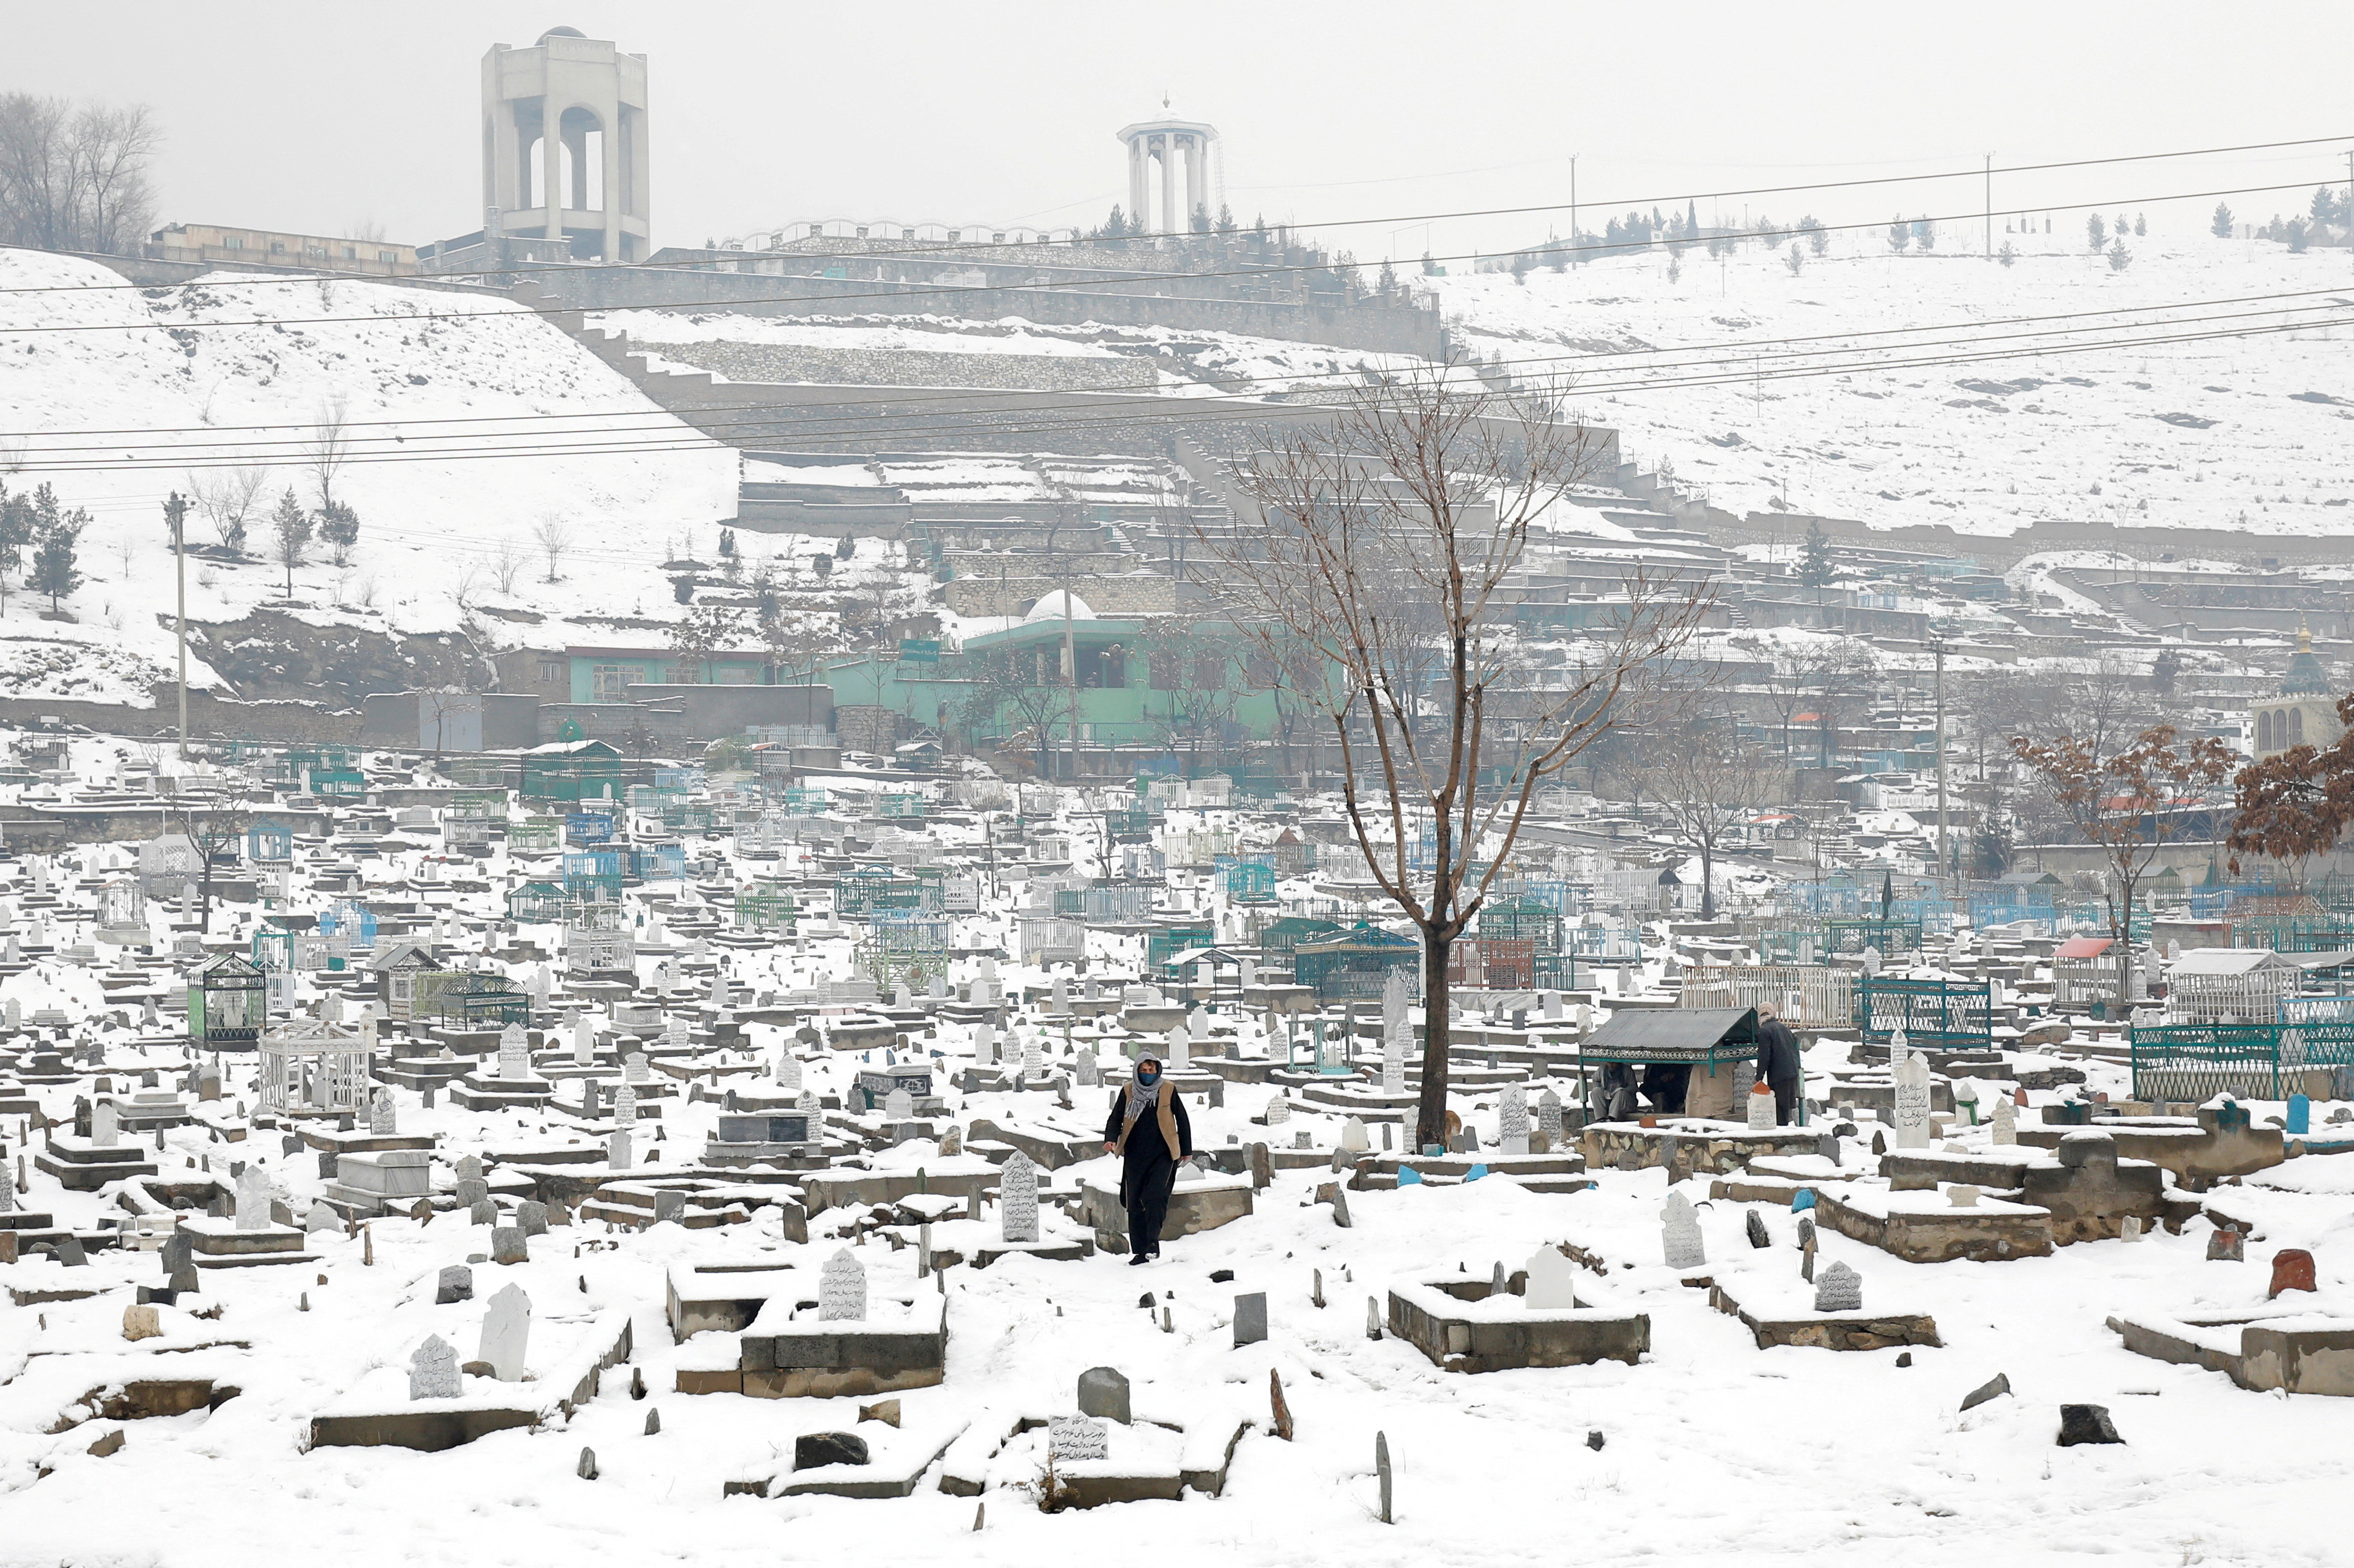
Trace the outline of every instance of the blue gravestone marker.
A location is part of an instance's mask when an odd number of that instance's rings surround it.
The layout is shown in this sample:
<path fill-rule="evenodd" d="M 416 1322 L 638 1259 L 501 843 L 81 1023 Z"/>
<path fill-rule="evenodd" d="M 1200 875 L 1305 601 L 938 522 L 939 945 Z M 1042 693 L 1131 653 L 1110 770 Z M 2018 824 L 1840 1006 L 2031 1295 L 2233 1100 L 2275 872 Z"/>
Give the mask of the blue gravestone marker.
<path fill-rule="evenodd" d="M 1794 1195 L 1791 1206 L 1792 1212 L 1797 1213 L 1809 1210 L 1815 1206 L 1815 1191 L 1810 1188 L 1801 1188 Z"/>
<path fill-rule="evenodd" d="M 1475 1164 L 1469 1168 L 1465 1179 L 1468 1181 L 1477 1181 L 1490 1174 L 1489 1167 L 1483 1164 Z"/>
<path fill-rule="evenodd" d="M 2289 1135 L 2301 1136 L 2310 1132 L 2310 1101 L 2308 1096 L 2299 1093 L 2288 1097 L 2285 1130 Z"/>
<path fill-rule="evenodd" d="M 1409 1166 L 1402 1166 L 1398 1173 L 1397 1181 L 1398 1186 L 1415 1185 L 1423 1184 L 1423 1179 L 1417 1171 Z"/>

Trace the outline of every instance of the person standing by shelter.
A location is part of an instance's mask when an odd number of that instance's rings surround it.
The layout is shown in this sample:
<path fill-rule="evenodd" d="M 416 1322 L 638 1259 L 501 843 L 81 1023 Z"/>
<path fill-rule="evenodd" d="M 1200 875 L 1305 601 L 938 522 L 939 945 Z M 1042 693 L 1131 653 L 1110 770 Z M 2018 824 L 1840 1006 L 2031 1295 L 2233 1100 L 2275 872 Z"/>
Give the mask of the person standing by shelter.
<path fill-rule="evenodd" d="M 1157 1260 L 1161 1248 L 1161 1232 L 1180 1162 L 1193 1152 L 1189 1115 L 1156 1056 L 1140 1057 L 1129 1085 L 1114 1093 L 1103 1136 L 1107 1154 L 1118 1154 L 1124 1160 L 1119 1195 L 1128 1213 L 1131 1266 Z"/>
<path fill-rule="evenodd" d="M 1787 1126 L 1796 1123 L 1802 1078 L 1799 1048 L 1794 1033 L 1767 1003 L 1759 1005 L 1756 1065 L 1757 1077 L 1770 1087 L 1775 1097 L 1777 1125 Z"/>

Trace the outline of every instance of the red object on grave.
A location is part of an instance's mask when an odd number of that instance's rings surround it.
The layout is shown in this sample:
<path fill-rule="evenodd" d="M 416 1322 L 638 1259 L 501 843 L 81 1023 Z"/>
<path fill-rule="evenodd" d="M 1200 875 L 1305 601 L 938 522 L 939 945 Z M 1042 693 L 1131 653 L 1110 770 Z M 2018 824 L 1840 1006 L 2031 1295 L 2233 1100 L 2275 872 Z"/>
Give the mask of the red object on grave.
<path fill-rule="evenodd" d="M 2030 1104 L 2027 1091 L 2022 1087 L 2014 1090 L 2013 1102 L 2016 1107 L 2021 1108 L 2028 1108 Z"/>
<path fill-rule="evenodd" d="M 2274 1255 L 2268 1300 L 2288 1290 L 2317 1291 L 2315 1259 L 2310 1252 L 2303 1249 L 2284 1249 Z"/>

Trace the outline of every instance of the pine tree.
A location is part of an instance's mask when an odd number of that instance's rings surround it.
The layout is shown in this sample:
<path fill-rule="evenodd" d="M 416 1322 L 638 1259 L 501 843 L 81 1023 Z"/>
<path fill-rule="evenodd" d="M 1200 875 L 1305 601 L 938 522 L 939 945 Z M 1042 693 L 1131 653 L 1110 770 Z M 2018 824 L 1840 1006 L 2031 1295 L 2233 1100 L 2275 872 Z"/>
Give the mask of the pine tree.
<path fill-rule="evenodd" d="M 1789 248 L 1784 263 L 1793 277 L 1800 276 L 1804 267 L 1802 249 L 1798 243 L 1793 242 Z"/>
<path fill-rule="evenodd" d="M 1797 228 L 1800 233 L 1805 235 L 1814 256 L 1820 257 L 1827 253 L 1829 243 L 1829 232 L 1825 225 L 1811 214 L 1800 218 Z"/>
<path fill-rule="evenodd" d="M 1217 231 L 1223 235 L 1233 235 L 1237 229 L 1237 224 L 1229 206 L 1222 203 L 1217 216 L 1216 226 Z"/>
<path fill-rule="evenodd" d="M 1527 275 L 1531 269 L 1530 260 L 1526 253 L 1515 253 L 1511 260 L 1511 270 L 1515 283 L 1525 287 Z"/>
<path fill-rule="evenodd" d="M 2145 237 L 2147 232 L 2146 214 L 2137 213 L 2133 230 L 2137 238 Z"/>
<path fill-rule="evenodd" d="M 272 540 L 279 558 L 286 572 L 286 595 L 292 599 L 292 569 L 305 560 L 304 549 L 312 535 L 312 522 L 289 487 L 283 494 L 271 517 Z"/>
<path fill-rule="evenodd" d="M 1998 262 L 2006 269 L 2012 267 L 2018 259 L 2018 252 L 2010 241 L 2007 240 L 1996 256 Z"/>
<path fill-rule="evenodd" d="M 21 568 L 23 559 L 23 549 L 33 538 L 34 501 L 31 496 L 25 494 L 9 495 L 4 483 L 0 483 L 0 609 L 5 609 L 7 575 Z"/>
<path fill-rule="evenodd" d="M 1909 228 L 1900 214 L 1893 218 L 1887 233 L 1887 240 L 1893 251 L 1902 252 L 1907 249 L 1911 238 Z"/>
<path fill-rule="evenodd" d="M 1426 251 L 1421 256 L 1420 262 L 1423 275 L 1426 277 L 1438 275 L 1438 270 L 1430 252 Z"/>
<path fill-rule="evenodd" d="M 2089 240 L 2089 248 L 2095 252 L 2103 250 L 2107 241 L 2107 228 L 2103 217 L 2097 212 L 2088 216 L 2086 228 Z"/>
<path fill-rule="evenodd" d="M 2233 217 L 2227 204 L 2219 202 L 2211 224 L 2211 231 L 2216 238 L 2227 239 L 2232 238 L 2234 231 Z"/>
<path fill-rule="evenodd" d="M 1801 585 L 1819 589 L 1829 584 L 1837 575 L 1830 545 L 1819 523 L 1810 522 L 1802 547 L 1797 577 Z"/>
<path fill-rule="evenodd" d="M 1213 219 L 1205 202 L 1197 202 L 1191 214 L 1190 224 L 1193 232 L 1199 234 L 1209 234 L 1213 228 Z"/>
<path fill-rule="evenodd" d="M 2308 248 L 2310 237 L 2307 226 L 2303 218 L 2293 220 L 2286 226 L 2285 233 L 2287 248 L 2292 254 L 2304 254 Z"/>
<path fill-rule="evenodd" d="M 2121 237 L 2113 240 L 2105 254 L 2108 264 L 2113 271 L 2123 271 L 2131 264 L 2132 253 L 2123 245 Z"/>
<path fill-rule="evenodd" d="M 27 585 L 34 591 L 50 596 L 54 613 L 61 598 L 72 594 L 82 585 L 83 578 L 78 568 L 76 548 L 80 535 L 90 521 L 87 511 L 77 508 L 72 513 L 59 514 L 52 501 L 39 531 Z"/>
<path fill-rule="evenodd" d="M 1385 257 L 1378 275 L 1378 289 L 1384 297 L 1391 294 L 1397 289 L 1397 277 L 1393 262 Z"/>
<path fill-rule="evenodd" d="M 331 502 L 315 514 L 315 527 L 318 536 L 330 546 L 334 562 L 338 567 L 345 565 L 350 551 L 356 542 L 361 524 L 355 510 L 345 502 Z"/>
<path fill-rule="evenodd" d="M 1914 241 L 1923 252 L 1934 250 L 1936 241 L 1936 226 L 1933 218 L 1924 215 L 1913 223 L 1913 234 Z"/>

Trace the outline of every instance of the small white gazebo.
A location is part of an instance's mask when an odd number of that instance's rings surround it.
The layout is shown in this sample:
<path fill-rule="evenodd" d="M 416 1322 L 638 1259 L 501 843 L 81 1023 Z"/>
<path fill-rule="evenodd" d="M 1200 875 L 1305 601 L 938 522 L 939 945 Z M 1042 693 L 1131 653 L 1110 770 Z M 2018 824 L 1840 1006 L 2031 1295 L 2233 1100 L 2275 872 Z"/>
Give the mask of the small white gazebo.
<path fill-rule="evenodd" d="M 373 1018 L 352 1026 L 315 1018 L 291 1018 L 269 1026 L 259 1041 L 261 1070 L 260 1109 L 281 1116 L 364 1115 L 367 1109 L 370 1088 L 368 1070 L 376 1042 Z"/>

